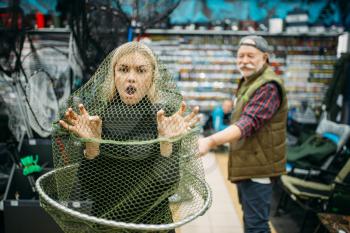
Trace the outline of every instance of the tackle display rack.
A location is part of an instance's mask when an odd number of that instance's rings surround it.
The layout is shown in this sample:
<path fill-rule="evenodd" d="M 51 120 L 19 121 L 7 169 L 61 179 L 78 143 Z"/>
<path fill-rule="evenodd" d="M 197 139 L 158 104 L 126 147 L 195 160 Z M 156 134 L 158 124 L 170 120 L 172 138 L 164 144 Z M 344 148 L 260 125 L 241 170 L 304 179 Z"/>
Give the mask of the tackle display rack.
<path fill-rule="evenodd" d="M 165 63 L 177 80 L 187 103 L 191 106 L 199 105 L 202 111 L 210 111 L 225 99 L 234 97 L 234 93 L 241 76 L 236 66 L 236 59 L 237 45 L 241 37 L 252 34 L 260 35 L 267 39 L 271 48 L 270 64 L 273 68 L 284 80 L 288 95 L 289 107 L 298 107 L 305 103 L 314 108 L 320 107 L 329 83 L 333 75 L 333 68 L 336 58 L 339 33 L 315 33 L 299 34 L 287 33 L 271 34 L 266 32 L 226 31 L 200 30 L 176 30 L 148 29 L 145 36 L 151 39 L 150 45 L 155 51 L 161 61 Z"/>

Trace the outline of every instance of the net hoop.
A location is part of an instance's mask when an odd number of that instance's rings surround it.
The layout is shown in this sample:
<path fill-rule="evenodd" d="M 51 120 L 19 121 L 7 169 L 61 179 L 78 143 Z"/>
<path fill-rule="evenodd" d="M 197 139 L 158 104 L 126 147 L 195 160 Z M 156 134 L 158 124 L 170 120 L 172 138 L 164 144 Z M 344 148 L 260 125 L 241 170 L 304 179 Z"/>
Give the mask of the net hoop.
<path fill-rule="evenodd" d="M 112 221 L 90 216 L 71 209 L 64 206 L 65 205 L 60 204 L 48 196 L 42 188 L 41 184 L 44 180 L 62 170 L 63 170 L 78 166 L 78 164 L 73 164 L 65 167 L 59 168 L 46 173 L 37 179 L 35 186 L 40 198 L 41 198 L 47 203 L 66 214 L 80 219 L 85 221 L 119 229 L 136 230 L 154 231 L 155 230 L 169 230 L 177 228 L 187 223 L 192 221 L 198 217 L 202 215 L 208 210 L 211 205 L 212 201 L 212 196 L 210 188 L 208 184 L 204 181 L 195 176 L 193 177 L 196 179 L 203 185 L 206 191 L 206 196 L 202 197 L 205 201 L 201 209 L 196 213 L 185 218 L 180 221 L 169 224 L 157 224 L 159 225 L 151 224 L 139 224 L 120 222 Z"/>

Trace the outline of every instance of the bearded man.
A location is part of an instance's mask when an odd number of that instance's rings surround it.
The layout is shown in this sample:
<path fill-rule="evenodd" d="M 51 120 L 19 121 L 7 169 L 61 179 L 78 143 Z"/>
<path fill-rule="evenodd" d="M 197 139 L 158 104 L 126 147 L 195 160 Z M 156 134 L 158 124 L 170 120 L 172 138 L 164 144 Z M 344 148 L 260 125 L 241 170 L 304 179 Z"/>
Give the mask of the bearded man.
<path fill-rule="evenodd" d="M 239 41 L 236 63 L 242 77 L 239 83 L 230 126 L 223 130 L 205 138 L 199 139 L 199 150 L 201 155 L 205 155 L 209 150 L 219 145 L 229 142 L 230 146 L 228 169 L 228 179 L 237 185 L 240 202 L 243 210 L 244 228 L 244 233 L 261 233 L 270 232 L 269 221 L 270 207 L 273 183 L 280 175 L 285 173 L 286 153 L 286 121 L 288 108 L 285 88 L 282 81 L 269 66 L 269 45 L 263 37 L 254 35 L 244 37 Z"/>

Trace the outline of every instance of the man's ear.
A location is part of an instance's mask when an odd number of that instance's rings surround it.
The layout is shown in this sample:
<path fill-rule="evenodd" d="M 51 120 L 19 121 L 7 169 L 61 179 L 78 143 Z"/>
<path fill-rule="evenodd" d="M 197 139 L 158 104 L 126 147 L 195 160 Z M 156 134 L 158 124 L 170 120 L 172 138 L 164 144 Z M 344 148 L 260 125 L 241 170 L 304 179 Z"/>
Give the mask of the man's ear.
<path fill-rule="evenodd" d="M 263 56 L 263 57 L 267 64 L 268 62 L 269 64 L 269 54 L 268 53 L 264 53 Z"/>

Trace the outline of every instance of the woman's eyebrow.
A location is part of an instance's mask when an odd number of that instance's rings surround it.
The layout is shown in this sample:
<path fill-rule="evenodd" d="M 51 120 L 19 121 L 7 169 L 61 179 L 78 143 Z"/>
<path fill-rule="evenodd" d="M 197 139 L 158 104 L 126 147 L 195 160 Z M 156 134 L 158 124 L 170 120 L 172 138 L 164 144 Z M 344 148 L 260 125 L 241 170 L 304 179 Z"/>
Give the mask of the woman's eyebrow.
<path fill-rule="evenodd" d="M 146 68 L 150 67 L 150 65 L 144 64 L 137 64 L 132 67 L 139 69 L 141 68 L 144 69 L 148 69 Z"/>
<path fill-rule="evenodd" d="M 116 64 L 119 66 L 137 66 L 138 67 L 145 66 L 146 67 L 151 65 L 145 64 Z"/>
<path fill-rule="evenodd" d="M 147 68 L 151 65 L 145 64 L 131 64 L 133 65 L 129 64 L 130 65 L 126 64 L 118 64 L 117 66 L 121 68 L 130 68 L 128 67 L 133 68 L 139 68 L 137 69 L 142 68 Z"/>
<path fill-rule="evenodd" d="M 124 64 L 117 64 L 117 66 L 122 67 L 130 67 L 128 65 Z"/>

